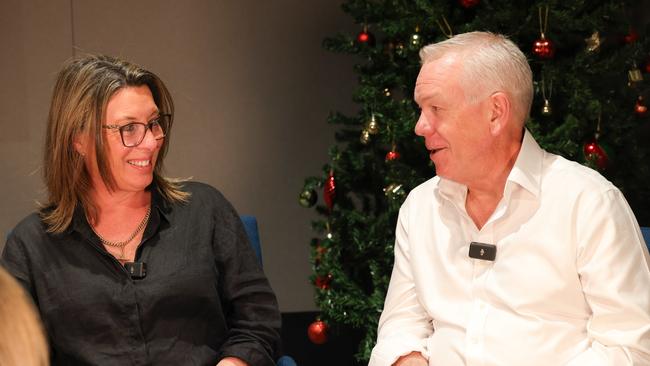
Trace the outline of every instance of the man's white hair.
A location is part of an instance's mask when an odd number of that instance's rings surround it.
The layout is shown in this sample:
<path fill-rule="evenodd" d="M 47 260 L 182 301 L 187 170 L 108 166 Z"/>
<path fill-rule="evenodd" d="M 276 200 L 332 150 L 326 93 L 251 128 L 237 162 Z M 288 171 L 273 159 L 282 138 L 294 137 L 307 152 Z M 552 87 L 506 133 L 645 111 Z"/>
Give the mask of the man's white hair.
<path fill-rule="evenodd" d="M 501 91 L 507 93 L 511 98 L 515 115 L 523 124 L 529 115 L 533 97 L 532 71 L 525 56 L 513 42 L 503 35 L 486 32 L 470 32 L 457 35 L 444 41 L 426 46 L 420 50 L 420 57 L 423 64 L 439 59 L 446 55 L 456 54 L 461 61 L 461 76 L 459 81 L 469 102 L 474 102 L 497 91 Z"/>

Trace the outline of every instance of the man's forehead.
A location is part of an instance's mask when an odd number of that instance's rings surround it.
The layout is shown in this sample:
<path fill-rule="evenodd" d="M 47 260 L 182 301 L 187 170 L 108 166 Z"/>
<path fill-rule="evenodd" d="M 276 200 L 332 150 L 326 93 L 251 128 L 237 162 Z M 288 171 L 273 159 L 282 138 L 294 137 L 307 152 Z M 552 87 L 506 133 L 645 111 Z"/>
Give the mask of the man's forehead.
<path fill-rule="evenodd" d="M 442 58 L 427 62 L 422 65 L 415 84 L 414 97 L 416 101 L 425 99 L 440 94 L 441 88 L 450 86 L 448 82 L 452 81 L 457 74 L 457 61 L 453 54 Z"/>

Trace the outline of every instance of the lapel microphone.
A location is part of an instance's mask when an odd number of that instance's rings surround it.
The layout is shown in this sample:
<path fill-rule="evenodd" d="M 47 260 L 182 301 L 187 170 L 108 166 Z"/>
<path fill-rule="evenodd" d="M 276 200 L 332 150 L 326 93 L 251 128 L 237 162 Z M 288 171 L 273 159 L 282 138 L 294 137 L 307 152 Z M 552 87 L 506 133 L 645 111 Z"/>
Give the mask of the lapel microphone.
<path fill-rule="evenodd" d="M 491 244 L 476 242 L 471 242 L 469 249 L 469 257 L 481 260 L 491 261 L 495 261 L 496 253 L 497 249 L 495 245 Z"/>
<path fill-rule="evenodd" d="M 146 275 L 146 263 L 142 262 L 126 262 L 124 265 L 125 268 L 130 275 L 132 279 L 143 279 Z"/>

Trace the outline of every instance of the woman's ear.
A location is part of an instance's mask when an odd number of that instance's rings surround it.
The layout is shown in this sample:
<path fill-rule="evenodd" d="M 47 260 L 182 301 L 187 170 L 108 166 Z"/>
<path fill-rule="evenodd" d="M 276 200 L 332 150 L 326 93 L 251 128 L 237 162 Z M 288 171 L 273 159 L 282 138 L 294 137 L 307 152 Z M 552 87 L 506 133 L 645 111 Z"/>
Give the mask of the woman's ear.
<path fill-rule="evenodd" d="M 496 92 L 490 96 L 491 115 L 490 120 L 490 131 L 493 136 L 497 136 L 504 130 L 510 121 L 512 110 L 510 100 L 507 94 L 502 92 Z"/>
<path fill-rule="evenodd" d="M 88 142 L 88 135 L 85 133 L 80 132 L 75 135 L 73 143 L 73 146 L 77 153 L 83 157 L 87 156 L 89 143 Z"/>

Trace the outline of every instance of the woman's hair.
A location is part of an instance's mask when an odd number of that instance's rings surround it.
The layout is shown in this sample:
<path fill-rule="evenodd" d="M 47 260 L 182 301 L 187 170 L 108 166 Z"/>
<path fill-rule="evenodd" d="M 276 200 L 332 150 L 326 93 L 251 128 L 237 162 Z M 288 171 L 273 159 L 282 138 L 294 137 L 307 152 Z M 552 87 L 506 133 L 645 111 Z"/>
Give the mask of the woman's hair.
<path fill-rule="evenodd" d="M 447 54 L 457 54 L 462 60 L 462 68 L 460 83 L 470 103 L 497 91 L 507 92 L 513 99 L 513 108 L 522 122 L 528 118 L 533 98 L 533 90 L 532 71 L 525 56 L 517 46 L 505 36 L 488 32 L 470 32 L 457 35 L 444 41 L 424 47 L 420 52 L 420 57 L 423 64 L 436 60 Z"/>
<path fill-rule="evenodd" d="M 0 366 L 12 366 L 16 365 L 33 366 L 45 366 L 49 365 L 48 347 L 42 326 L 36 310 L 27 294 L 14 278 L 0 266 Z"/>
<path fill-rule="evenodd" d="M 85 166 L 83 157 L 75 150 L 73 144 L 78 134 L 86 133 L 95 147 L 97 164 L 101 178 L 109 190 L 115 190 L 115 182 L 107 158 L 102 126 L 105 117 L 107 105 L 111 97 L 122 88 L 144 86 L 148 87 L 161 114 L 170 114 L 171 118 L 153 171 L 153 182 L 163 197 L 169 201 L 186 201 L 188 194 L 182 191 L 179 182 L 162 177 L 163 161 L 168 148 L 174 109 L 171 95 L 160 78 L 153 73 L 137 65 L 108 56 L 98 55 L 89 55 L 84 57 L 68 61 L 59 73 L 54 87 L 47 124 L 43 167 L 48 196 L 48 201 L 41 210 L 41 216 L 48 228 L 49 232 L 60 233 L 70 225 L 77 204 L 81 204 L 92 221 L 96 219 L 97 209 L 89 196 L 91 185 L 90 175 Z"/>

